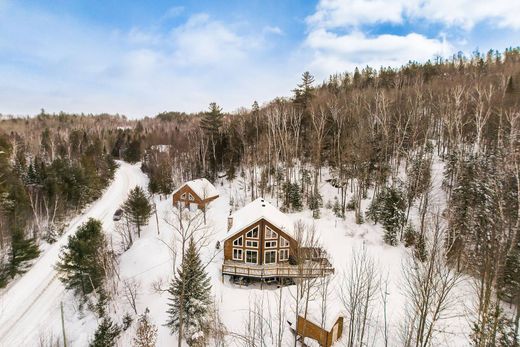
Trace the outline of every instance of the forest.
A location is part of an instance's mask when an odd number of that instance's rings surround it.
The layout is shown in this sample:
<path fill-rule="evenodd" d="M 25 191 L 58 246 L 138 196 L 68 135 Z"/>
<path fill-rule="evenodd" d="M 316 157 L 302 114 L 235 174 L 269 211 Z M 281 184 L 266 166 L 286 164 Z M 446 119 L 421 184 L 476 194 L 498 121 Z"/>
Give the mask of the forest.
<path fill-rule="evenodd" d="M 469 338 L 473 346 L 518 346 L 520 321 L 520 48 L 510 48 L 503 51 L 475 52 L 469 57 L 460 54 L 447 59 L 440 58 L 424 63 L 411 62 L 399 68 L 373 68 L 368 66 L 351 72 L 333 75 L 319 83 L 310 72 L 304 72 L 292 95 L 226 113 L 215 101 L 207 110 L 192 114 L 170 111 L 134 120 L 121 115 L 49 114 L 42 109 L 40 114 L 26 117 L 0 116 L 0 287 L 5 287 L 29 269 L 45 247 L 60 238 L 70 219 L 99 197 L 114 177 L 119 162 L 139 163 L 149 179 L 147 192 L 132 192 L 139 195 L 166 197 L 184 181 L 200 177 L 239 182 L 251 201 L 261 196 L 272 199 L 287 213 L 310 210 L 314 219 L 320 219 L 323 209 L 329 209 L 340 219 L 351 213 L 358 224 L 379 223 L 384 231 L 383 242 L 392 247 L 403 245 L 413 253 L 416 271 L 408 276 L 416 311 L 403 340 L 405 346 L 426 346 L 430 344 L 434 322 L 439 319 L 447 302 L 437 296 L 440 292 L 447 293 L 461 275 L 476 279 L 476 307 L 469 317 L 472 332 Z M 442 187 L 446 197 L 443 210 L 431 205 L 433 166 L 436 159 L 444 164 Z M 338 198 L 328 202 L 318 190 L 327 172 L 327 180 L 338 192 Z M 68 242 L 77 242 L 85 234 L 99 235 L 99 223 L 92 220 L 80 228 L 85 232 Z M 365 345 L 364 337 L 357 341 L 353 331 L 350 346 Z M 85 285 L 79 275 L 74 288 L 85 293 Z M 189 255 L 197 263 L 195 246 L 190 244 Z M 88 283 L 87 294 L 100 284 Z M 369 266 L 360 254 L 358 266 Z M 151 217 L 153 209 L 149 206 L 144 221 Z M 372 202 L 366 209 L 361 202 L 367 199 Z M 412 221 L 413 208 L 417 210 L 417 219 Z M 111 323 L 103 321 L 108 332 Z M 141 324 L 149 324 L 145 315 Z M 438 264 L 447 265 L 448 272 Z"/>

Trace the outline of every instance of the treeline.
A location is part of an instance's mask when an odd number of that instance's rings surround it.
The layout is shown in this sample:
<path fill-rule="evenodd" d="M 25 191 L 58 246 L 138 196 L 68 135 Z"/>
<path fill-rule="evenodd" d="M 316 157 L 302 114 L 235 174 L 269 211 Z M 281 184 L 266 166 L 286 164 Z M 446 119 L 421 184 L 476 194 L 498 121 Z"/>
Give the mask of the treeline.
<path fill-rule="evenodd" d="M 69 126 L 45 127 L 34 133 L 24 131 L 7 133 L 0 132 L 0 286 L 5 286 L 9 280 L 17 274 L 25 271 L 32 258 L 38 256 L 40 240 L 52 243 L 62 234 L 66 220 L 81 210 L 85 205 L 99 197 L 112 178 L 117 166 L 114 158 L 107 149 L 107 142 L 102 134 L 80 127 L 86 125 L 80 121 L 76 126 L 70 122 L 74 117 L 61 115 L 56 120 L 47 115 L 41 115 L 33 119 L 23 121 L 29 129 L 34 123 L 48 126 L 47 121 L 52 122 L 57 121 Z M 17 124 L 15 120 L 2 121 L 2 131 L 10 126 L 6 123 Z"/>
<path fill-rule="evenodd" d="M 340 218 L 352 209 L 359 224 L 366 221 L 380 222 L 385 230 L 384 241 L 391 245 L 404 244 L 411 248 L 419 261 L 428 262 L 430 257 L 426 245 L 432 241 L 426 226 L 429 219 L 442 217 L 443 258 L 457 271 L 471 275 L 477 280 L 476 307 L 469 318 L 473 328 L 472 340 L 475 346 L 514 345 L 518 340 L 517 334 L 520 323 L 520 220 L 519 216 L 520 162 L 520 48 L 494 51 L 483 54 L 476 52 L 470 57 L 458 55 L 446 60 L 439 59 L 422 64 L 410 63 L 398 69 L 384 68 L 377 70 L 369 67 L 349 73 L 335 75 L 317 86 L 311 73 L 305 73 L 292 98 L 274 100 L 264 105 L 253 104 L 251 108 L 239 110 L 233 114 L 224 114 L 217 104 L 211 104 L 207 112 L 189 117 L 177 115 L 141 121 L 149 144 L 162 137 L 169 146 L 168 165 L 152 160 L 147 160 L 147 169 L 156 185 L 167 177 L 158 166 L 173 167 L 173 177 L 191 178 L 203 176 L 213 178 L 224 175 L 231 179 L 237 177 L 250 197 L 267 196 L 277 199 L 286 210 L 298 210 L 307 205 L 318 219 L 323 202 L 318 190 L 325 169 L 332 185 L 338 188 L 340 198 L 329 205 Z M 433 203 L 432 188 L 434 175 L 442 175 L 446 201 Z M 365 216 L 362 201 L 368 198 L 373 201 Z M 444 172 L 433 172 L 433 164 L 443 162 Z M 503 308 L 505 300 L 515 305 L 514 313 Z M 412 209 L 417 218 L 410 218 Z"/>

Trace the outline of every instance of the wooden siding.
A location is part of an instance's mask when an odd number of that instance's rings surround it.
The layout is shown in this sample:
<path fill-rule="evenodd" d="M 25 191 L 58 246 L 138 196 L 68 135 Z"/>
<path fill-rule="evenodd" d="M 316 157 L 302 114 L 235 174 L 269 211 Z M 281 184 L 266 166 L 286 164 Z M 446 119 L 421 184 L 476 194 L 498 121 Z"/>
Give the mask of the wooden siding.
<path fill-rule="evenodd" d="M 245 250 L 258 250 L 258 265 L 264 264 L 264 251 L 269 250 L 276 250 L 277 254 L 277 263 L 280 263 L 279 258 L 279 251 L 282 249 L 289 249 L 289 257 L 294 254 L 297 247 L 297 242 L 287 234 L 275 226 L 264 219 L 262 219 L 245 228 L 231 238 L 224 241 L 224 258 L 226 261 L 233 260 L 233 248 L 238 249 L 242 249 L 243 256 L 241 261 L 235 260 L 233 261 L 245 263 Z M 259 227 L 259 235 L 258 239 L 246 238 L 246 233 L 256 227 Z M 278 234 L 277 239 L 265 239 L 266 226 L 268 227 Z M 265 241 L 273 241 L 277 240 L 277 247 L 265 249 Z M 258 248 L 246 247 L 246 240 L 254 241 L 258 241 Z M 289 241 L 289 247 L 280 247 L 280 237 L 282 237 Z M 242 246 L 233 246 L 233 241 L 243 236 Z M 288 262 L 288 260 L 281 262 L 284 263 Z"/>
<path fill-rule="evenodd" d="M 343 317 L 338 317 L 333 327 L 328 331 L 322 328 L 316 324 L 301 316 L 298 316 L 297 325 L 297 334 L 300 336 L 307 337 L 316 340 L 323 347 L 328 347 L 332 346 L 335 342 L 341 338 L 343 330 Z M 333 332 L 336 325 L 337 327 L 337 338 L 333 342 Z"/>
<path fill-rule="evenodd" d="M 202 209 L 210 202 L 218 198 L 218 195 L 210 198 L 204 199 L 200 197 L 185 183 L 177 192 L 173 194 L 172 198 L 172 202 L 174 206 L 178 206 L 179 203 L 185 207 L 189 207 L 191 202 L 197 204 L 198 208 Z M 189 196 L 190 192 L 194 198 L 194 200 L 189 200 Z M 181 196 L 186 192 L 186 198 L 182 200 Z"/>

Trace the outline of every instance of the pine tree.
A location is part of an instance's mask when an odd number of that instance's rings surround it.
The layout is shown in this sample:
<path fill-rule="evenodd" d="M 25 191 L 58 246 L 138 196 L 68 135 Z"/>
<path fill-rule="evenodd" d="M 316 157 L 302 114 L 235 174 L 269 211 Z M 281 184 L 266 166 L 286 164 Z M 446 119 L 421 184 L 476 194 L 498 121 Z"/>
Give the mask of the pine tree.
<path fill-rule="evenodd" d="M 210 293 L 211 289 L 210 280 L 205 271 L 193 240 L 191 239 L 183 262 L 168 291 L 171 294 L 168 311 L 169 319 L 166 325 L 171 328 L 172 333 L 179 331 L 181 320 L 182 326 L 183 336 L 187 341 L 190 344 L 199 337 L 204 335 L 207 325 L 207 321 L 211 305 Z"/>
<path fill-rule="evenodd" d="M 79 227 L 75 235 L 69 236 L 68 244 L 63 247 L 59 262 L 56 266 L 60 279 L 67 289 L 72 289 L 78 294 L 86 295 L 99 288 L 102 284 L 105 278 L 105 270 L 103 266 L 106 246 L 105 238 L 102 229 L 102 225 L 100 221 L 91 218 Z"/>
<path fill-rule="evenodd" d="M 406 206 L 405 200 L 402 192 L 398 189 L 394 187 L 387 187 L 382 190 L 374 200 L 370 206 L 367 215 L 375 222 L 381 222 L 385 230 L 384 240 L 388 244 L 396 246 L 398 240 L 397 233 L 401 228 L 405 220 L 405 215 L 404 213 Z"/>
<path fill-rule="evenodd" d="M 222 109 L 215 102 L 211 102 L 209 106 L 209 112 L 204 113 L 200 121 L 200 126 L 203 131 L 206 138 L 211 146 L 211 154 L 209 160 L 211 166 L 212 172 L 212 177 L 214 178 L 216 174 L 217 168 L 217 158 L 221 155 L 216 155 L 221 153 L 220 149 L 218 146 L 220 142 L 220 130 L 222 126 L 223 120 L 223 116 Z"/>
<path fill-rule="evenodd" d="M 121 332 L 121 328 L 116 324 L 114 324 L 110 318 L 103 318 L 96 331 L 94 335 L 94 338 L 89 345 L 91 347 L 110 347 L 115 346 L 118 338 Z"/>
<path fill-rule="evenodd" d="M 516 244 L 511 250 L 506 257 L 505 261 L 499 281 L 499 292 L 501 299 L 506 300 L 509 302 L 518 302 L 520 295 L 520 245 Z"/>
<path fill-rule="evenodd" d="M 128 145 L 123 154 L 123 159 L 128 162 L 131 163 L 135 163 L 141 160 L 141 141 L 138 139 L 133 139 Z"/>
<path fill-rule="evenodd" d="M 154 324 L 150 322 L 148 315 L 149 311 L 150 310 L 146 309 L 145 313 L 139 318 L 138 325 L 136 332 L 136 336 L 134 337 L 133 342 L 135 347 L 155 347 L 157 336 L 157 328 Z"/>
<path fill-rule="evenodd" d="M 315 80 L 314 76 L 312 76 L 309 71 L 305 71 L 302 75 L 302 83 L 298 84 L 297 88 L 293 90 L 294 94 L 294 103 L 306 109 L 313 95 L 313 84 Z"/>
<path fill-rule="evenodd" d="M 122 207 L 129 221 L 137 227 L 138 237 L 140 237 L 141 231 L 141 227 L 147 224 L 149 219 L 153 212 L 152 206 L 149 201 L 144 191 L 141 187 L 138 186 L 131 190 L 127 199 L 124 203 Z"/>
<path fill-rule="evenodd" d="M 9 278 L 13 278 L 18 274 L 22 274 L 27 271 L 31 260 L 39 256 L 40 252 L 39 248 L 34 239 L 26 239 L 21 231 L 16 227 L 12 234 L 11 245 L 8 254 L 8 261 L 4 264 L 0 263 L 0 288 L 4 287 L 8 282 Z"/>
<path fill-rule="evenodd" d="M 212 101 L 209 106 L 209 111 L 204 113 L 202 117 L 200 122 L 200 126 L 203 130 L 206 135 L 213 136 L 217 136 L 219 132 L 222 125 L 223 114 L 222 113 L 222 108 Z"/>

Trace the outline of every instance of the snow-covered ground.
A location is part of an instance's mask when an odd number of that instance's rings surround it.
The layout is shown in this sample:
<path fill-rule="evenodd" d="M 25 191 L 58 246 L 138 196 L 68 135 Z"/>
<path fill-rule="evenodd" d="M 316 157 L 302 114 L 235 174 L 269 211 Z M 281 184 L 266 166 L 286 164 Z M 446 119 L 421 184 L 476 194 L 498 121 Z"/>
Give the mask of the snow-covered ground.
<path fill-rule="evenodd" d="M 1 298 L 0 341 L 5 346 L 32 346 L 42 334 L 60 336 L 61 328 L 59 305 L 62 300 L 65 307 L 65 324 L 69 346 L 85 346 L 95 330 L 97 322 L 93 315 L 78 310 L 76 302 L 56 278 L 53 266 L 57 260 L 59 247 L 66 241 L 64 237 L 39 260 L 37 264 Z M 302 220 L 315 226 L 322 244 L 329 254 L 336 271 L 330 286 L 330 297 L 327 306 L 342 309 L 338 295 L 343 273 L 350 263 L 353 251 L 364 246 L 376 264 L 383 280 L 388 279 L 388 288 L 384 291 L 388 304 L 389 346 L 401 346 L 398 334 L 403 315 L 404 299 L 402 288 L 402 265 L 409 251 L 402 246 L 392 247 L 384 244 L 382 227 L 369 222 L 360 225 L 356 224 L 353 213 L 349 212 L 345 220 L 336 217 L 330 210 L 323 208 L 320 219 L 313 220 L 310 210 L 288 215 L 293 221 Z M 202 261 L 208 262 L 207 270 L 212 280 L 212 293 L 221 318 L 230 334 L 243 334 L 250 307 L 256 306 L 266 319 L 278 320 L 276 310 L 278 299 L 282 295 L 284 338 L 286 345 L 291 345 L 292 338 L 287 321 L 294 322 L 294 286 L 279 289 L 275 286 L 265 286 L 253 285 L 242 287 L 230 283 L 228 278 L 222 279 L 220 271 L 223 258 L 221 251 L 215 256 L 215 243 L 226 238 L 227 217 L 230 209 L 230 201 L 247 201 L 251 193 L 241 190 L 239 182 L 220 181 L 216 186 L 221 196 L 212 203 L 208 213 L 209 243 L 201 252 Z M 176 234 L 166 220 L 172 218 L 171 198 L 163 199 L 156 197 L 159 225 L 159 235 L 155 217 L 151 218 L 140 239 L 136 239 L 133 246 L 119 257 L 119 275 L 121 279 L 139 282 L 138 312 L 143 313 L 148 307 L 152 321 L 158 328 L 157 346 L 171 346 L 178 340 L 164 325 L 167 319 L 168 292 L 155 291 L 154 287 L 167 288 L 172 277 L 174 261 L 169 247 Z M 87 212 L 72 223 L 67 233 L 73 233 L 76 227 L 90 216 L 102 219 L 106 231 L 117 246 L 117 236 L 113 229 L 112 214 L 126 196 L 127 192 L 137 184 L 146 185 L 146 178 L 137 167 L 123 164 L 116 174 L 115 181 L 100 200 L 92 205 Z M 459 346 L 468 345 L 467 337 L 469 326 L 464 319 L 457 316 L 467 308 L 472 297 L 467 294 L 468 287 L 465 283 L 455 293 L 460 296 L 460 307 L 454 307 L 454 317 L 441 327 L 443 332 L 433 345 L 441 346 Z M 378 298 L 373 316 L 370 322 L 369 333 L 374 346 L 382 345 L 383 333 L 382 306 Z M 126 313 L 133 314 L 133 310 L 124 298 L 121 284 L 115 300 L 110 306 L 112 318 L 119 322 Z M 442 163 L 435 161 L 433 169 L 434 185 L 431 200 L 442 208 L 444 198 L 440 186 L 443 168 Z M 340 192 L 324 181 L 320 187 L 325 203 L 332 200 Z M 134 333 L 134 326 L 123 333 L 120 346 L 129 346 Z M 240 340 L 230 338 L 231 345 L 238 346 L 244 345 Z M 363 208 L 368 206 L 369 200 L 364 200 Z M 412 217 L 417 215 L 416 211 L 412 211 Z"/>
<path fill-rule="evenodd" d="M 136 185 L 142 185 L 146 184 L 146 178 L 140 170 L 139 165 L 131 165 L 120 161 L 120 166 L 116 172 L 114 180 L 101 197 L 85 209 L 84 213 L 72 220 L 63 236 L 56 242 L 48 247 L 30 270 L 20 278 L 4 292 L 0 295 L 0 346 L 36 346 L 40 337 L 61 336 L 61 324 L 60 303 L 63 302 L 66 319 L 67 332 L 78 342 L 73 345 L 84 346 L 95 325 L 82 330 L 82 322 L 78 323 L 78 317 L 75 313 L 74 301 L 57 277 L 54 267 L 59 257 L 60 249 L 67 242 L 68 236 L 74 234 L 79 226 L 90 218 L 95 218 L 101 220 L 105 229 L 113 228 L 112 215 L 127 196 L 128 192 Z"/>

